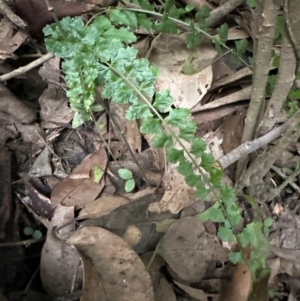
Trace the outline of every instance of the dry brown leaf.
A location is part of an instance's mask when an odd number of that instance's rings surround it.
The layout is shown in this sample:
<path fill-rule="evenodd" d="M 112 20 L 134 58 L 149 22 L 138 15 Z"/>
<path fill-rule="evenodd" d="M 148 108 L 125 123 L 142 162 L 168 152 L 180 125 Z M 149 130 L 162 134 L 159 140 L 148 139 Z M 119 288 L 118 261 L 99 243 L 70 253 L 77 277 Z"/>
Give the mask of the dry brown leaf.
<path fill-rule="evenodd" d="M 83 287 L 84 293 L 81 298 L 80 301 L 97 301 L 99 300 L 104 301 L 108 301 L 105 291 L 102 285 L 101 274 L 99 274 L 96 268 L 90 260 L 83 254 L 81 254 L 81 260 L 83 267 L 84 276 L 84 280 Z"/>
<path fill-rule="evenodd" d="M 14 31 L 14 24 L 6 18 L 2 18 L 0 22 L 0 59 L 4 60 L 8 58 L 15 59 L 18 57 L 12 53 L 19 48 L 21 44 L 25 41 L 28 36 L 26 32 L 21 30 L 18 30 L 15 34 Z"/>
<path fill-rule="evenodd" d="M 105 185 L 103 176 L 99 183 L 94 182 L 93 175 L 93 169 L 97 166 L 103 171 L 105 171 L 107 163 L 107 154 L 104 148 L 102 148 L 94 153 L 89 155 L 82 161 L 80 165 L 76 167 L 70 175 L 55 186 L 51 196 L 52 206 L 55 207 L 60 203 L 65 206 L 77 206 L 84 207 L 88 203 L 94 200 L 99 194 Z"/>
<path fill-rule="evenodd" d="M 223 138 L 222 147 L 224 151 L 225 155 L 231 151 L 239 146 L 240 146 L 242 138 L 244 126 L 244 120 L 246 113 L 244 112 L 233 115 L 228 116 L 223 124 L 222 128 L 223 130 Z"/>
<path fill-rule="evenodd" d="M 22 18 L 28 24 L 29 32 L 34 38 L 41 39 L 43 38 L 42 30 L 45 25 L 51 23 L 53 19 L 52 11 L 56 14 L 57 18 L 61 19 L 62 18 L 68 16 L 74 17 L 82 14 L 92 10 L 96 6 L 93 4 L 89 4 L 82 2 L 73 2 L 57 0 L 49 0 L 49 5 L 54 9 L 50 11 L 47 6 L 47 2 L 38 0 L 15 0 L 14 5 L 16 10 L 16 14 Z"/>
<path fill-rule="evenodd" d="M 74 207 L 64 207 L 59 205 L 56 208 L 48 229 L 46 241 L 43 247 L 41 255 L 41 269 L 40 273 L 44 289 L 51 295 L 59 296 L 64 294 L 69 291 L 73 281 L 74 275 L 79 267 L 80 260 L 76 251 L 70 246 L 63 242 L 54 239 L 52 231 L 53 227 L 67 222 L 74 219 Z M 80 288 L 82 276 L 81 272 L 79 269 L 78 277 L 75 283 L 75 290 Z M 65 228 L 60 232 L 67 232 L 73 229 L 75 225 L 71 225 Z"/>
<path fill-rule="evenodd" d="M 231 270 L 230 275 L 231 273 L 231 278 L 224 287 L 222 293 L 221 291 L 220 300 L 233 301 L 246 301 L 250 293 L 252 284 L 252 278 L 251 273 L 246 264 L 240 263 L 230 268 Z"/>
<path fill-rule="evenodd" d="M 84 227 L 75 233 L 67 242 L 76 248 L 95 268 L 101 280 L 101 284 L 105 292 L 107 299 L 116 301 L 120 300 L 125 301 L 154 301 L 153 290 L 150 277 L 146 271 L 144 265 L 138 256 L 122 238 L 104 229 L 97 227 Z"/>
<path fill-rule="evenodd" d="M 110 113 L 113 115 L 114 119 L 118 125 L 118 127 L 117 128 L 113 122 L 112 124 L 116 137 L 123 142 L 122 134 L 124 135 L 131 149 L 134 153 L 138 153 L 141 152 L 141 135 L 140 133 L 138 124 L 136 120 L 130 120 L 126 119 L 125 115 L 129 105 L 124 105 L 116 104 L 115 102 L 111 102 L 110 107 Z M 119 130 L 121 130 L 121 134 Z"/>
<path fill-rule="evenodd" d="M 179 174 L 174 164 L 170 164 L 162 179 L 165 190 L 164 196 L 159 202 L 155 202 L 150 205 L 148 210 L 151 212 L 159 212 L 157 213 L 168 211 L 175 214 L 179 212 L 184 208 L 188 206 L 193 204 L 197 199 L 194 188 L 192 188 L 186 184 L 185 179 L 183 175 Z"/>
<path fill-rule="evenodd" d="M 159 252 L 160 254 L 170 267 L 180 278 L 190 282 L 198 282 L 205 276 L 208 265 L 218 261 L 223 262 L 228 260 L 227 254 L 224 248 L 220 244 L 218 238 L 214 235 L 205 232 L 205 229 L 202 222 L 195 217 L 185 217 L 173 223 L 169 228 L 161 244 Z"/>
<path fill-rule="evenodd" d="M 1 83 L 0 84 L 0 110 L 12 116 L 14 120 L 23 124 L 28 124 L 32 123 L 35 119 L 36 115 L 35 111 L 27 106 L 8 90 L 6 86 Z"/>
<path fill-rule="evenodd" d="M 70 108 L 68 104 L 68 100 L 63 90 L 59 89 L 54 85 L 50 85 L 42 94 L 39 98 L 39 103 L 41 108 L 40 111 L 40 115 L 42 122 L 42 128 L 56 128 L 60 126 L 68 124 L 72 119 L 74 115 L 74 111 Z"/>
<path fill-rule="evenodd" d="M 93 215 L 93 218 L 100 217 L 108 214 L 112 211 L 120 206 L 127 204 L 131 201 L 125 198 L 120 196 L 111 195 L 109 196 L 99 198 L 94 201 L 87 204 L 81 211 L 79 215 L 81 217 L 89 215 Z"/>

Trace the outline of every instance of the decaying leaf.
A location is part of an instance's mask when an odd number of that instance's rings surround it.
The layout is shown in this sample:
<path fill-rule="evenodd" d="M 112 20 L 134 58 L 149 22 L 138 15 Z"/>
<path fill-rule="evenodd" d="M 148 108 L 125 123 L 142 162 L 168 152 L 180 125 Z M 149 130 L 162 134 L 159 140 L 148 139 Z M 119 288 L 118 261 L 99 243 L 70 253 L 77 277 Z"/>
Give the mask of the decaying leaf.
<path fill-rule="evenodd" d="M 97 227 L 85 227 L 76 232 L 68 241 L 68 244 L 74 246 L 85 260 L 89 260 L 91 264 L 97 272 L 101 281 L 97 283 L 103 287 L 107 300 L 138 301 L 154 301 L 153 290 L 150 277 L 146 271 L 144 265 L 138 256 L 122 238 L 104 229 Z M 90 290 L 89 286 L 84 289 Z M 84 277 L 88 277 L 85 273 Z"/>
<path fill-rule="evenodd" d="M 173 223 L 169 228 L 160 246 L 159 253 L 168 264 L 171 269 L 182 279 L 189 282 L 198 282 L 205 276 L 208 266 L 214 264 L 218 261 L 223 262 L 228 260 L 226 251 L 220 244 L 218 238 L 214 235 L 205 232 L 205 229 L 202 222 L 195 217 L 185 217 Z"/>
<path fill-rule="evenodd" d="M 76 167 L 70 175 L 55 186 L 52 192 L 51 199 L 53 207 L 60 203 L 66 206 L 72 206 L 76 205 L 82 207 L 96 198 L 104 187 L 104 182 L 103 177 L 100 183 L 95 183 L 93 177 L 92 172 L 95 166 L 99 166 L 102 170 L 106 170 L 107 158 L 107 154 L 104 148 L 101 149 L 85 158 L 80 165 Z"/>
<path fill-rule="evenodd" d="M 44 289 L 51 295 L 60 296 L 58 295 L 63 295 L 68 291 L 72 285 L 74 276 L 79 266 L 80 262 L 77 252 L 70 246 L 63 242 L 54 239 L 52 231 L 53 227 L 69 221 L 74 218 L 74 207 L 65 207 L 58 205 L 55 210 L 50 225 L 48 229 L 46 241 L 43 247 L 41 257 L 41 269 L 40 273 Z M 82 270 L 79 270 L 78 277 L 75 283 L 75 290 L 80 288 L 82 277 Z M 69 232 L 75 225 L 71 225 L 60 231 L 63 232 Z"/>

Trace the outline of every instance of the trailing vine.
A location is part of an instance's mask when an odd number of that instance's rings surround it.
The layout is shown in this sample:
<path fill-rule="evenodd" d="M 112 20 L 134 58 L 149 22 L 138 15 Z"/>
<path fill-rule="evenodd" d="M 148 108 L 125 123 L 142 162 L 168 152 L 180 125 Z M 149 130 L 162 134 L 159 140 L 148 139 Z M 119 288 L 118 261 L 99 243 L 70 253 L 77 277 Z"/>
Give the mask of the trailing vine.
<path fill-rule="evenodd" d="M 77 127 L 84 122 L 91 119 L 94 108 L 95 88 L 102 86 L 102 97 L 113 101 L 119 104 L 130 104 L 125 116 L 130 120 L 141 119 L 140 133 L 153 135 L 153 147 L 165 147 L 168 162 L 178 164 L 177 171 L 184 176 L 187 184 L 195 189 L 196 196 L 201 200 L 214 201 L 214 205 L 198 216 L 204 221 L 209 220 L 220 223 L 218 235 L 222 241 L 238 243 L 239 249 L 230 253 L 229 257 L 233 263 L 246 262 L 253 273 L 254 279 L 266 266 L 266 257 L 268 246 L 266 236 L 272 223 L 271 219 L 262 220 L 257 214 L 252 222 L 247 224 L 241 231 L 236 230 L 242 222 L 241 213 L 236 201 L 236 196 L 233 188 L 222 184 L 223 171 L 218 168 L 213 156 L 206 152 L 206 145 L 203 139 L 195 138 L 196 126 L 188 109 L 181 108 L 177 109 L 172 108 L 173 100 L 168 90 L 155 94 L 155 84 L 158 73 L 157 68 L 150 65 L 147 59 L 137 59 L 137 50 L 128 45 L 136 41 L 136 37 L 129 28 L 143 27 L 149 30 L 159 30 L 164 33 L 175 32 L 176 24 L 182 22 L 177 19 L 192 10 L 193 6 L 188 6 L 184 9 L 177 9 L 171 1 L 167 1 L 164 13 L 160 15 L 160 20 L 154 21 L 148 18 L 146 13 L 154 14 L 154 9 L 146 0 L 134 3 L 142 8 L 135 11 L 128 9 L 110 8 L 85 25 L 81 17 L 72 18 L 68 17 L 61 20 L 60 25 L 56 24 L 48 25 L 44 29 L 46 48 L 57 56 L 63 59 L 62 67 L 66 82 L 69 88 L 67 92 L 72 109 L 76 112 L 73 122 L 73 127 Z M 201 30 L 192 21 L 183 24 L 190 26 L 190 31 L 187 35 L 187 46 L 191 47 L 200 43 L 199 30 L 205 32 L 205 17 L 209 16 L 209 12 L 203 10 L 196 16 Z M 224 26 L 219 31 L 220 39 L 213 42 L 218 46 L 223 45 L 221 36 L 225 34 Z M 251 246 L 251 255 L 250 260 L 243 255 L 243 249 Z M 256 213 L 255 203 L 248 199 Z M 187 141 L 191 147 L 185 146 Z M 243 49 L 244 45 L 238 48 Z"/>

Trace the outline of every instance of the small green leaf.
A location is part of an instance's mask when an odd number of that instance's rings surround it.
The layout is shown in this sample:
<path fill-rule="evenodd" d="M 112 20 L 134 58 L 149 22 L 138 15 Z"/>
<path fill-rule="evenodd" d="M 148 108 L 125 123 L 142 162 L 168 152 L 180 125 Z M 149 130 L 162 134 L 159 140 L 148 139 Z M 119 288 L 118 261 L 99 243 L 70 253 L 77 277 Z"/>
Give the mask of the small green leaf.
<path fill-rule="evenodd" d="M 153 116 L 150 110 L 148 105 L 140 102 L 136 102 L 129 107 L 126 112 L 126 118 L 129 120 L 134 120 L 144 118 L 150 118 Z"/>
<path fill-rule="evenodd" d="M 168 123 L 173 125 L 177 127 L 183 126 L 187 121 L 189 121 L 190 116 L 190 112 L 188 109 L 182 108 L 178 108 L 180 109 L 176 109 L 170 110 L 169 117 L 168 115 L 167 121 Z"/>
<path fill-rule="evenodd" d="M 263 221 L 264 226 L 269 227 L 271 227 L 272 226 L 274 222 L 272 218 L 269 217 L 267 218 Z"/>
<path fill-rule="evenodd" d="M 197 217 L 201 219 L 204 222 L 208 220 L 215 222 L 224 222 L 225 220 L 224 216 L 222 212 L 218 207 L 217 209 L 214 205 L 203 212 L 197 215 Z"/>
<path fill-rule="evenodd" d="M 200 177 L 197 175 L 192 174 L 190 175 L 185 176 L 185 180 L 187 184 L 191 187 L 195 187 L 198 182 L 201 181 Z"/>
<path fill-rule="evenodd" d="M 188 120 L 189 121 L 186 121 L 185 125 L 177 126 L 180 128 L 179 137 L 189 142 L 191 142 L 194 138 L 197 128 L 196 123 L 192 121 Z"/>
<path fill-rule="evenodd" d="M 235 242 L 236 240 L 234 235 L 232 229 L 227 228 L 223 226 L 220 226 L 218 232 L 218 237 L 219 237 L 221 241 L 226 242 L 224 241 L 229 242 Z"/>
<path fill-rule="evenodd" d="M 125 190 L 126 192 L 130 192 L 134 189 L 135 185 L 135 181 L 134 179 L 130 179 L 126 181 L 125 186 Z"/>
<path fill-rule="evenodd" d="M 195 46 L 200 45 L 202 42 L 202 38 L 199 32 L 195 29 L 194 24 L 193 22 L 190 22 L 190 31 L 186 36 L 187 47 L 190 49 Z"/>
<path fill-rule="evenodd" d="M 147 16 L 148 15 L 141 13 L 140 13 L 136 14 L 136 15 L 139 27 L 143 27 L 150 32 L 153 30 L 152 22 L 151 21 Z"/>
<path fill-rule="evenodd" d="M 35 230 L 31 227 L 28 226 L 23 229 L 24 234 L 28 236 L 31 235 L 32 235 L 32 234 L 34 231 Z"/>
<path fill-rule="evenodd" d="M 120 168 L 118 171 L 119 176 L 123 179 L 126 180 L 133 178 L 133 175 L 131 171 L 125 168 Z"/>
<path fill-rule="evenodd" d="M 108 15 L 110 20 L 114 23 L 121 25 L 126 25 L 135 29 L 137 28 L 138 24 L 136 14 L 130 11 L 121 10 L 115 9 L 113 9 L 108 11 Z"/>
<path fill-rule="evenodd" d="M 220 41 L 222 42 L 226 42 L 228 38 L 228 32 L 229 28 L 227 24 L 226 23 L 222 24 L 219 28 L 217 28 L 218 35 L 219 33 Z"/>
<path fill-rule="evenodd" d="M 183 175 L 186 176 L 192 174 L 193 174 L 193 167 L 192 163 L 189 162 L 184 158 L 179 164 L 177 168 L 178 172 Z"/>
<path fill-rule="evenodd" d="M 214 168 L 215 159 L 214 158 L 212 155 L 207 153 L 203 153 L 201 157 L 202 160 L 201 161 L 200 166 L 204 168 L 205 170 L 209 171 Z"/>
<path fill-rule="evenodd" d="M 102 33 L 103 32 L 107 30 L 112 27 L 112 25 L 108 18 L 102 15 L 96 17 L 93 22 L 93 26 L 95 26 L 98 30 L 98 31 Z"/>
<path fill-rule="evenodd" d="M 83 123 L 84 125 L 84 121 L 81 114 L 77 112 L 75 112 L 72 122 L 72 128 L 74 129 L 82 125 Z"/>
<path fill-rule="evenodd" d="M 185 7 L 185 11 L 188 12 L 189 12 L 196 8 L 196 4 L 195 3 L 191 3 L 189 4 Z"/>
<path fill-rule="evenodd" d="M 136 36 L 130 31 L 124 28 L 119 28 L 119 29 L 112 27 L 103 33 L 103 37 L 107 39 L 116 39 L 129 44 L 130 43 L 136 42 Z"/>
<path fill-rule="evenodd" d="M 229 260 L 234 264 L 240 263 L 244 261 L 243 260 L 242 253 L 240 252 L 230 252 L 229 255 Z"/>
<path fill-rule="evenodd" d="M 162 132 L 162 130 L 161 121 L 157 118 L 151 118 L 153 117 L 143 120 L 143 121 L 140 129 L 141 133 L 146 134 L 153 134 L 157 133 Z"/>
<path fill-rule="evenodd" d="M 238 56 L 239 55 L 244 54 L 247 49 L 248 43 L 246 39 L 242 39 L 240 40 L 236 40 L 235 43 L 236 48 Z"/>
<path fill-rule="evenodd" d="M 172 146 L 173 145 L 173 141 L 172 136 L 163 132 L 156 134 L 153 139 L 152 143 L 153 147 L 165 147 L 167 148 Z"/>
<path fill-rule="evenodd" d="M 196 193 L 197 198 L 199 198 L 201 200 L 206 201 L 206 199 L 210 191 L 203 186 L 204 187 L 197 187 L 196 190 L 195 195 Z"/>
<path fill-rule="evenodd" d="M 207 5 L 203 5 L 199 11 L 197 12 L 198 16 L 204 18 L 204 19 L 209 17 L 210 15 L 211 10 Z"/>
<path fill-rule="evenodd" d="M 168 162 L 173 163 L 179 162 L 183 160 L 184 160 L 184 154 L 183 150 L 178 150 L 172 147 L 171 147 L 167 149 L 167 153 L 166 155 Z"/>
<path fill-rule="evenodd" d="M 157 110 L 163 113 L 168 111 L 173 103 L 173 99 L 170 94 L 168 90 L 164 90 L 163 92 L 157 93 L 156 92 L 155 99 L 153 105 Z"/>
<path fill-rule="evenodd" d="M 37 240 L 42 238 L 42 234 L 41 231 L 37 230 L 36 230 L 32 233 L 32 237 Z"/>
<path fill-rule="evenodd" d="M 192 142 L 192 144 L 191 148 L 190 153 L 194 154 L 197 158 L 200 158 L 203 154 L 206 149 L 206 144 L 204 140 L 199 138 L 194 138 Z"/>
<path fill-rule="evenodd" d="M 96 183 L 99 183 L 104 173 L 104 172 L 100 167 L 96 165 L 93 170 L 93 174 L 94 180 L 92 180 Z"/>
<path fill-rule="evenodd" d="M 215 186 L 213 187 L 219 188 L 223 187 L 222 181 L 223 175 L 223 171 L 215 168 L 216 169 L 213 169 L 209 171 L 210 177 L 210 182 Z"/>

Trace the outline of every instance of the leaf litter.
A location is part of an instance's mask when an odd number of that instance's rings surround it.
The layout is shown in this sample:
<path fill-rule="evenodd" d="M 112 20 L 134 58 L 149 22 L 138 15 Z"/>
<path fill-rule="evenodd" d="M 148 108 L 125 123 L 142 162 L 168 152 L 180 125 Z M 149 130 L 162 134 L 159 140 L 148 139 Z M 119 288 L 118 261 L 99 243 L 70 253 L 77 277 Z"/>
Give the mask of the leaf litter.
<path fill-rule="evenodd" d="M 247 300 L 251 285 L 250 273 L 245 265 L 227 266 L 228 252 L 220 243 L 214 226 L 195 217 L 206 209 L 197 205 L 198 200 L 193 189 L 186 185 L 184 177 L 179 174 L 175 165 L 166 165 L 163 152 L 149 148 L 151 137 L 142 137 L 138 123 L 125 119 L 125 107 L 110 104 L 110 115 L 117 120 L 121 133 L 113 123 L 106 123 L 111 117 L 102 111 L 98 116 L 102 135 L 106 143 L 97 135 L 97 129 L 87 124 L 75 132 L 79 138 L 72 146 L 68 139 L 75 134 L 68 127 L 74 113 L 69 107 L 63 84 L 61 83 L 58 59 L 51 59 L 40 68 L 40 76 L 49 84 L 38 97 L 39 115 L 37 119 L 35 106 L 25 104 L 5 86 L 1 85 L 1 97 L 4 112 L 11 115 L 11 122 L 22 136 L 22 140 L 34 146 L 35 154 L 41 152 L 30 167 L 23 170 L 31 176 L 42 178 L 42 186 L 53 189 L 49 198 L 24 179 L 25 193 L 32 205 L 23 204 L 33 216 L 37 226 L 44 225 L 47 231 L 41 253 L 41 279 L 45 290 L 49 295 L 62 296 L 77 289 L 81 300 L 171 300 L 175 300 L 179 288 L 188 296 L 198 300 Z M 242 114 L 234 115 L 239 105 L 242 111 L 250 95 L 251 87 L 241 81 L 252 73 L 248 68 L 238 70 L 222 58 L 215 61 L 216 49 L 208 43 L 191 51 L 186 49 L 184 36 L 164 35 L 154 40 L 153 45 L 149 46 L 148 39 L 142 43 L 140 53 L 150 53 L 150 62 L 159 67 L 160 74 L 157 84 L 157 91 L 167 88 L 176 100 L 175 107 L 193 109 L 196 124 L 219 119 L 223 125 L 223 136 L 213 139 L 206 138 L 209 153 L 220 154 L 220 139 L 225 153 L 239 144 L 242 128 Z M 293 295 L 299 286 L 295 278 L 299 276 L 297 223 L 292 229 L 288 220 L 289 229 L 282 228 L 273 232 L 273 243 L 270 250 L 275 258 L 271 280 L 276 290 L 276 277 L 278 273 L 287 273 L 293 278 L 289 281 L 293 288 Z M 19 31 L 13 36 L 12 26 L 2 19 L 1 23 L 7 31 L 0 45 L 1 51 L 5 50 L 5 57 L 0 59 L 15 58 L 13 52 L 28 38 Z M 127 168 L 132 172 L 137 185 L 133 194 L 124 193 L 124 184 L 118 175 L 119 168 Z M 247 32 L 233 26 L 230 30 L 230 40 L 248 36 Z M 33 26 L 34 15 L 27 15 L 31 31 L 39 36 L 42 22 Z M 152 268 L 159 259 L 161 263 L 155 268 L 156 278 L 144 267 L 152 261 L 152 254 L 156 254 Z M 213 125 L 206 136 L 216 138 L 219 132 L 218 125 Z M 127 140 L 130 149 L 136 156 L 138 164 L 133 161 L 123 141 L 122 134 Z M 71 4 L 61 8 L 60 15 L 70 15 Z M 77 7 L 75 14 L 79 14 L 92 8 L 84 5 Z M 113 162 L 105 148 L 108 144 L 117 161 Z M 115 188 L 104 194 L 109 179 Z M 224 70 L 215 71 L 215 66 L 220 62 L 225 65 Z M 13 48 L 8 48 L 11 39 L 18 39 Z M 143 173 L 153 187 L 149 189 L 144 181 Z M 191 75 L 183 74 L 187 67 L 195 73 Z M 18 156 L 19 165 L 28 160 Z M 103 173 L 96 179 L 96 172 L 99 168 Z M 296 219 L 287 209 L 284 214 Z M 52 219 L 47 215 L 44 208 L 53 214 Z M 64 150 L 58 152 L 58 140 Z M 145 254 L 150 254 L 147 259 L 141 260 Z M 58 165 L 62 173 L 55 173 Z M 49 139 L 56 130 L 55 138 Z M 83 143 L 76 149 L 73 145 Z M 56 233 L 54 227 L 61 228 Z M 169 278 L 162 269 L 163 265 Z M 22 9 L 18 0 L 18 9 Z M 25 218 L 25 224 L 31 223 Z M 231 280 L 224 280 L 224 275 Z M 211 142 L 216 146 L 214 151 Z M 9 149 L 14 150 L 12 143 Z M 74 222 L 78 225 L 77 231 Z"/>

